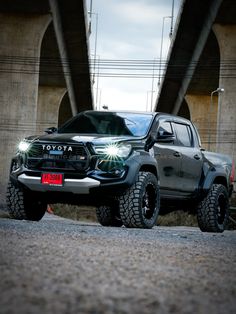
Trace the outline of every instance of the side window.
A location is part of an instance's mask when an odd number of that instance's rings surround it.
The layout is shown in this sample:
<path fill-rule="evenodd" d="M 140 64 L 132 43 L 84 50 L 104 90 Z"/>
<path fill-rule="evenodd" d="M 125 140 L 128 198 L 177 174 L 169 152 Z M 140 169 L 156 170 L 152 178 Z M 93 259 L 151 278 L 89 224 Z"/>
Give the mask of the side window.
<path fill-rule="evenodd" d="M 192 135 L 190 127 L 188 125 L 177 123 L 175 123 L 175 127 L 179 144 L 180 145 L 190 147 L 192 146 L 193 139 L 192 141 Z"/>
<path fill-rule="evenodd" d="M 164 121 L 165 122 L 161 122 L 159 127 L 158 130 L 158 134 L 162 136 L 165 135 L 172 135 L 173 133 L 172 127 L 170 122 Z"/>

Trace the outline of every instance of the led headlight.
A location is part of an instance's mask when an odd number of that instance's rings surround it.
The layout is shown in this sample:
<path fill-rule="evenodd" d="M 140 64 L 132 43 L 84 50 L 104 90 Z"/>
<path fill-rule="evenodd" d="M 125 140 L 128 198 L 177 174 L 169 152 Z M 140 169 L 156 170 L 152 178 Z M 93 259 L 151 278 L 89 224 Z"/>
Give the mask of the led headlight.
<path fill-rule="evenodd" d="M 25 141 L 26 140 L 24 140 L 20 142 L 18 146 L 18 150 L 21 152 L 27 152 L 30 146 L 30 143 Z"/>
<path fill-rule="evenodd" d="M 95 146 L 94 148 L 96 153 L 98 154 L 105 155 L 111 158 L 127 158 L 130 153 L 131 149 L 131 145 L 129 144 L 108 144 L 110 145 L 102 146 Z"/>

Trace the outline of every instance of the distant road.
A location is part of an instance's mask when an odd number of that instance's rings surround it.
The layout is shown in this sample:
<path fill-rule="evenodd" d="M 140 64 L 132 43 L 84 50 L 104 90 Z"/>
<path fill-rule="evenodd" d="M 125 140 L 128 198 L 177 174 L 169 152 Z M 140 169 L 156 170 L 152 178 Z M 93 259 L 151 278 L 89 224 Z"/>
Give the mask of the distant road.
<path fill-rule="evenodd" d="M 107 228 L 91 223 L 87 224 L 60 218 L 56 216 L 47 215 L 41 222 L 18 221 L 0 217 L 0 314 L 35 314 L 71 314 L 91 313 L 98 314 L 111 313 L 127 314 L 125 313 L 160 314 L 164 313 L 194 314 L 199 313 L 224 314 L 236 313 L 236 231 L 227 231 L 222 234 L 214 234 L 202 233 L 198 228 L 178 227 L 156 227 L 151 230 L 130 229 L 122 228 Z"/>

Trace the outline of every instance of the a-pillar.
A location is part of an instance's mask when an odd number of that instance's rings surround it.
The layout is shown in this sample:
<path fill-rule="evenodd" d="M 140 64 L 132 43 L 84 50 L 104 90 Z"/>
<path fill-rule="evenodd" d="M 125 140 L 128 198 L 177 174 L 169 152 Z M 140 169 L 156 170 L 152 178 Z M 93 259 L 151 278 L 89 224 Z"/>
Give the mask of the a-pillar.
<path fill-rule="evenodd" d="M 16 151 L 17 145 L 21 139 L 28 135 L 35 134 L 36 130 L 37 102 L 39 74 L 40 48 L 43 35 L 51 19 L 50 15 L 32 15 L 0 14 L 0 57 L 0 92 L 0 167 L 0 205 L 5 204 L 5 194 L 9 173 L 10 162 L 11 158 Z"/>
<path fill-rule="evenodd" d="M 190 112 L 191 120 L 196 126 L 198 130 L 200 135 L 203 148 L 213 151 L 217 150 L 216 149 L 216 133 L 217 123 L 218 101 L 218 96 L 213 96 L 211 104 L 211 96 L 206 95 L 188 94 L 184 97 L 189 107 Z"/>
<path fill-rule="evenodd" d="M 37 132 L 38 134 L 43 133 L 46 128 L 51 127 L 57 127 L 58 122 L 59 108 L 63 97 L 66 91 L 67 90 L 63 87 L 45 86 L 39 86 L 38 95 L 37 121 Z"/>
<path fill-rule="evenodd" d="M 220 50 L 220 75 L 219 86 L 225 90 L 224 93 L 222 93 L 218 111 L 217 140 L 217 149 L 218 151 L 232 156 L 236 162 L 236 89 L 235 68 L 236 44 L 236 25 L 223 25 L 215 24 L 213 28 L 219 44 Z"/>

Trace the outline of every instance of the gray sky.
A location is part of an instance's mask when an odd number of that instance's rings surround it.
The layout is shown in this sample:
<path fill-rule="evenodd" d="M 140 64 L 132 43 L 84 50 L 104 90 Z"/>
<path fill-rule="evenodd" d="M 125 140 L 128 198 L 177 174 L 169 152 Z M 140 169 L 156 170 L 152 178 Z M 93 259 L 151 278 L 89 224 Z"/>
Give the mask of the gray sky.
<path fill-rule="evenodd" d="M 101 77 L 97 80 L 95 76 L 94 92 L 95 100 L 100 107 L 106 105 L 111 109 L 140 110 L 151 109 L 152 87 L 153 85 L 153 104 L 156 97 L 158 88 L 157 86 L 158 78 L 152 79 L 153 70 L 151 64 L 155 58 L 157 63 L 159 62 L 161 45 L 163 17 L 171 15 L 172 5 L 172 0 L 93 0 L 92 3 L 92 33 L 90 37 L 90 51 L 93 58 L 95 51 L 95 35 L 97 29 L 97 36 L 96 55 L 102 60 L 144 60 L 149 61 L 148 72 L 143 72 L 140 70 L 128 72 L 115 70 L 109 71 L 115 73 L 138 73 L 148 73 L 150 78 L 107 78 Z M 171 22 L 171 18 L 166 18 L 164 24 L 164 30 L 162 56 L 163 61 L 166 57 L 170 42 L 169 35 Z M 176 18 L 181 0 L 175 0 L 174 21 Z M 108 70 L 101 69 L 104 64 L 100 63 L 100 73 Z M 157 68 L 154 72 L 155 76 L 159 76 L 159 71 Z M 87 0 L 87 9 L 90 10 L 90 0 Z M 96 29 L 96 15 L 98 19 L 98 26 Z"/>

